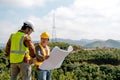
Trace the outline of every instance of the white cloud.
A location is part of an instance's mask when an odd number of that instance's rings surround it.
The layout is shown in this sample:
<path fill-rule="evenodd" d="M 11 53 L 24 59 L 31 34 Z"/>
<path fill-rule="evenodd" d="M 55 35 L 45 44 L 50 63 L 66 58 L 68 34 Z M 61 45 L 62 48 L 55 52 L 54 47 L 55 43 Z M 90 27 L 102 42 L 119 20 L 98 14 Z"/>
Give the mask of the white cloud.
<path fill-rule="evenodd" d="M 40 34 L 45 31 L 49 33 L 50 35 L 52 31 L 52 17 L 48 15 L 41 18 L 38 18 L 34 16 L 29 17 L 28 20 L 30 20 L 34 22 L 35 26 L 35 32 L 31 34 L 31 37 L 35 40 L 39 40 L 40 38 Z"/>
<path fill-rule="evenodd" d="M 119 0 L 85 0 L 75 0 L 75 1 L 72 6 L 66 7 L 60 7 L 55 10 L 56 20 L 56 25 L 57 37 L 63 38 L 78 39 L 84 38 L 91 39 L 110 39 L 108 38 L 116 39 L 120 39 L 119 37 L 119 33 L 120 27 L 119 29 L 120 22 L 119 24 L 120 20 L 118 17 L 120 17 L 120 8 L 119 4 L 120 4 Z M 43 27 L 44 29 L 49 31 L 51 30 L 52 23 L 50 18 L 52 18 L 52 12 L 50 12 L 48 16 L 47 14 L 46 17 L 40 19 L 40 20 L 38 24 L 45 26 L 47 27 Z M 36 20 L 35 16 L 34 19 Z M 48 30 L 49 28 L 50 30 Z M 116 32 L 117 31 L 119 32 Z"/>
<path fill-rule="evenodd" d="M 119 2 L 119 0 L 113 0 L 115 1 L 111 0 L 75 0 L 74 4 L 73 5 L 75 8 L 76 6 L 76 9 L 85 7 L 88 8 L 101 9 L 105 9 L 113 7 L 120 4 L 118 4 Z"/>
<path fill-rule="evenodd" d="M 35 32 L 31 35 L 33 40 L 39 40 L 40 34 L 41 32 L 46 31 L 50 33 L 52 37 L 52 31 L 53 21 L 52 23 L 53 17 L 53 12 L 55 12 L 55 18 L 56 34 L 58 38 L 62 38 L 77 39 L 77 40 L 85 38 L 86 39 L 120 39 L 119 35 L 120 25 L 120 1 L 118 0 L 74 0 L 74 3 L 72 4 L 68 7 L 64 7 L 62 6 L 56 9 L 57 10 L 52 10 L 46 15 L 40 18 L 35 15 L 30 16 L 28 19 L 32 20 L 35 24 L 36 25 L 35 30 Z M 35 3 L 31 2 L 33 6 Z M 9 26 L 7 25 L 2 25 L 5 26 Z M 45 3 L 44 0 L 43 3 Z M 5 31 L 4 29 L 3 33 Z M 29 4 L 31 3 L 26 3 Z M 38 5 L 37 2 L 36 4 Z M 13 24 L 8 24 L 11 25 Z M 20 1 L 22 2 L 22 0 Z M 22 3 L 20 4 L 22 5 Z"/>
<path fill-rule="evenodd" d="M 34 7 L 41 7 L 46 5 L 46 3 L 53 1 L 55 0 L 0 0 L 0 6 L 4 6 L 13 7 L 21 7 L 25 8 Z"/>
<path fill-rule="evenodd" d="M 18 25 L 14 25 L 14 24 L 8 21 L 0 21 L 1 28 L 0 26 L 1 29 L 0 30 L 1 33 L 0 38 L 0 42 L 7 42 L 8 38 L 9 40 L 10 35 L 16 31 L 20 28 Z"/>

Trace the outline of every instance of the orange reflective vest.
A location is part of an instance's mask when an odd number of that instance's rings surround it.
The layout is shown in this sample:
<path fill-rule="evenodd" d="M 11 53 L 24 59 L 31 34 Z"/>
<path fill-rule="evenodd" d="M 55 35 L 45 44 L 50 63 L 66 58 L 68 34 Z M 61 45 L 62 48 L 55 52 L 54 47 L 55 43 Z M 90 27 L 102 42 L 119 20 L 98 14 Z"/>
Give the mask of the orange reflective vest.
<path fill-rule="evenodd" d="M 43 54 L 42 55 L 43 55 L 43 57 L 48 56 L 50 55 L 50 50 L 49 47 L 46 45 L 46 47 L 45 48 L 40 43 L 39 46 Z M 43 63 L 36 60 L 36 66 L 40 66 Z M 47 48 L 45 49 L 45 48 Z M 40 54 L 42 54 L 40 53 Z"/>

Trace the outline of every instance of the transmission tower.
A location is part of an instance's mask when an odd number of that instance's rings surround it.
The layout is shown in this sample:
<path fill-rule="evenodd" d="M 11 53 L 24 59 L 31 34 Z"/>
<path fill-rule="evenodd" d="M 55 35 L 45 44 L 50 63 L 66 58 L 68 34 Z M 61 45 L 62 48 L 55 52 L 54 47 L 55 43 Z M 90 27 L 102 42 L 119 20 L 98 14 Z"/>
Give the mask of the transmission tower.
<path fill-rule="evenodd" d="M 55 13 L 53 13 L 53 20 L 52 33 L 52 42 L 56 42 L 57 41 L 56 36 L 56 32 L 55 19 Z"/>

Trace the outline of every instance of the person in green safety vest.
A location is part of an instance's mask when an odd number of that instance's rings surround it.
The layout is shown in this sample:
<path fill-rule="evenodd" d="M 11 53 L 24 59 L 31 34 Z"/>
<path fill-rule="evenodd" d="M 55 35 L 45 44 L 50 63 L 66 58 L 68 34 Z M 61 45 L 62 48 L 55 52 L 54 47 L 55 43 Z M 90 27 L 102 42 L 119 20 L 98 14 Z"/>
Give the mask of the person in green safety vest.
<path fill-rule="evenodd" d="M 10 62 L 11 79 L 9 80 L 18 80 L 18 74 L 21 73 L 22 79 L 23 80 L 31 80 L 31 65 L 33 62 L 33 58 L 36 56 L 35 49 L 34 45 L 31 40 L 30 35 L 34 30 L 34 26 L 33 22 L 28 20 L 29 21 L 26 21 L 24 22 L 22 27 L 20 28 L 22 29 L 12 34 L 11 35 L 6 45 L 5 51 L 6 53 L 5 55 L 9 58 Z"/>

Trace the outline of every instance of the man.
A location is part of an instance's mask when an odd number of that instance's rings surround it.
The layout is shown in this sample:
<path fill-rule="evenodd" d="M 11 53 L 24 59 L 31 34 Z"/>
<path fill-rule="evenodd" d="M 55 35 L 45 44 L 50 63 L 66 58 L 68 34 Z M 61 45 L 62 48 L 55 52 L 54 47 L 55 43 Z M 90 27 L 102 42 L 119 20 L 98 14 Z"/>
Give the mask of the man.
<path fill-rule="evenodd" d="M 5 54 L 9 59 L 10 61 L 11 80 L 17 80 L 18 74 L 21 73 L 22 79 L 23 80 L 31 80 L 31 67 L 30 63 L 31 65 L 33 61 L 33 59 L 36 55 L 35 53 L 35 49 L 34 44 L 33 44 L 29 35 L 34 31 L 34 24 L 30 21 L 25 21 L 23 24 L 23 25 L 19 31 L 12 34 L 11 35 L 6 45 L 5 52 L 7 53 Z"/>
<path fill-rule="evenodd" d="M 39 67 L 42 63 L 44 60 L 48 59 L 48 58 L 50 54 L 50 50 L 48 46 L 47 45 L 47 44 L 49 40 L 50 36 L 47 32 L 43 32 L 40 36 L 41 38 L 41 42 L 35 47 L 36 53 L 36 62 L 37 70 L 37 74 L 38 80 L 50 80 L 50 71 L 48 70 L 43 70 L 39 69 Z"/>

